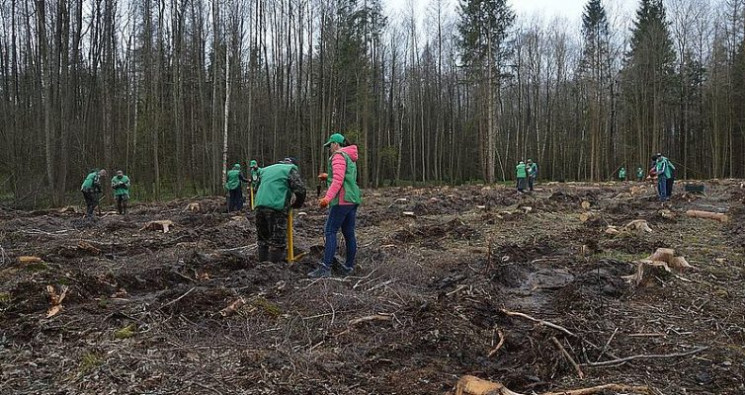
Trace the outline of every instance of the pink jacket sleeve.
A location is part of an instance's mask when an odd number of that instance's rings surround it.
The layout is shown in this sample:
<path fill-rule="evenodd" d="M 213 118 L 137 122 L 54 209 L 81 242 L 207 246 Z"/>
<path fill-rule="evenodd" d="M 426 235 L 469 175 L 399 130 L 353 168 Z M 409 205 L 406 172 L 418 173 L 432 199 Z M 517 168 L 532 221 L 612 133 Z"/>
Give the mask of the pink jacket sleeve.
<path fill-rule="evenodd" d="M 332 200 L 339 194 L 339 202 L 343 203 L 343 192 L 342 187 L 346 169 L 346 161 L 344 155 L 337 153 L 332 156 L 332 169 L 333 175 L 332 182 L 325 195 L 325 199 Z"/>

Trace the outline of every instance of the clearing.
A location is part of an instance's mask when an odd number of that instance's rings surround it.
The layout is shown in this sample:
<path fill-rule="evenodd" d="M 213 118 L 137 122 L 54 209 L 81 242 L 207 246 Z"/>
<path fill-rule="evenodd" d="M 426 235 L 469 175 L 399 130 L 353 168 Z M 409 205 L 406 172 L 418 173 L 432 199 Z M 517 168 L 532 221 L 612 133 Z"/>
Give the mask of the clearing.
<path fill-rule="evenodd" d="M 305 278 L 321 257 L 325 213 L 312 204 L 295 213 L 295 247 L 307 253 L 297 264 L 273 264 L 256 262 L 254 217 L 224 213 L 223 198 L 134 205 L 126 218 L 109 212 L 89 227 L 73 209 L 24 212 L 0 208 L 0 394 L 118 393 L 251 394 L 451 394 L 461 376 L 471 375 L 501 383 L 514 392 L 533 394 L 613 384 L 632 389 L 596 393 L 703 394 L 745 394 L 745 219 L 743 182 L 736 180 L 707 180 L 704 194 L 686 195 L 679 185 L 669 208 L 660 206 L 649 183 L 541 184 L 533 195 L 522 195 L 508 188 L 477 186 L 367 190 L 357 219 L 358 267 L 350 277 L 313 280 Z M 660 248 L 669 248 L 693 267 L 639 263 Z M 726 213 L 728 221 L 689 217 L 686 210 Z M 148 221 L 172 220 L 168 233 L 144 227 Z"/>

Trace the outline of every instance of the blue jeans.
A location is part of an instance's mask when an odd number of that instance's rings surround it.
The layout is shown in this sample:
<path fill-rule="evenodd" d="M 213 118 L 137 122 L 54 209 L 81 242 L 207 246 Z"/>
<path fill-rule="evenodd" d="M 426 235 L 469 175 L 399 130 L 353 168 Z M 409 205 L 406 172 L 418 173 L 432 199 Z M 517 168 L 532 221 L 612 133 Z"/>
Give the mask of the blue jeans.
<path fill-rule="evenodd" d="M 344 237 L 346 245 L 346 259 L 345 266 L 350 269 L 354 267 L 354 263 L 357 247 L 356 243 L 355 228 L 357 205 L 335 205 L 330 208 L 325 227 L 325 248 L 324 252 L 323 265 L 330 268 L 333 261 L 337 246 L 337 242 L 336 235 L 340 228 Z"/>
<path fill-rule="evenodd" d="M 667 178 L 666 176 L 661 174 L 662 175 L 658 175 L 658 192 L 660 199 L 660 201 L 664 202 L 668 199 L 667 190 Z"/>

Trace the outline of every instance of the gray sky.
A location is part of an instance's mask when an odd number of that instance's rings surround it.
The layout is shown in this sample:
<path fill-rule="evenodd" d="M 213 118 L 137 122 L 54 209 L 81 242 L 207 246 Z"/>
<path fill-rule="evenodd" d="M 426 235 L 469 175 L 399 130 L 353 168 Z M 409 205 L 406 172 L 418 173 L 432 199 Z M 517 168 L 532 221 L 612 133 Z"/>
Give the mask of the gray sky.
<path fill-rule="evenodd" d="M 549 21 L 555 17 L 564 18 L 570 23 L 579 27 L 582 13 L 588 0 L 508 0 L 508 2 L 517 15 L 519 19 L 531 18 L 537 15 L 542 15 L 544 20 Z M 603 4 L 610 17 L 614 16 L 624 16 L 628 18 L 633 18 L 635 10 L 639 3 L 639 0 L 603 0 Z M 402 11 L 408 8 L 407 3 L 411 1 L 418 10 L 424 10 L 431 0 L 382 0 L 385 9 L 389 12 L 396 10 Z M 445 0 L 446 3 L 450 3 L 450 7 L 453 9 L 459 0 Z"/>

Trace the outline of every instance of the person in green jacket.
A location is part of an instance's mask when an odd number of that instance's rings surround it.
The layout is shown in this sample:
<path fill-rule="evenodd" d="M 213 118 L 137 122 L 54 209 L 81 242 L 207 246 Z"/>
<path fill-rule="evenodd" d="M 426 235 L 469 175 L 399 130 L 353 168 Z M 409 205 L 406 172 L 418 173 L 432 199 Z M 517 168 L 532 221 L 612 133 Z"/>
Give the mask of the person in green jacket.
<path fill-rule="evenodd" d="M 86 205 L 86 218 L 91 221 L 94 217 L 94 211 L 99 202 L 99 198 L 102 191 L 101 184 L 101 178 L 106 176 L 106 169 L 97 170 L 93 169 L 88 173 L 81 186 L 81 191 L 84 197 Z"/>
<path fill-rule="evenodd" d="M 518 192 L 522 193 L 524 192 L 527 175 L 527 168 L 525 162 L 521 160 L 516 167 L 517 188 Z"/>
<path fill-rule="evenodd" d="M 674 181 L 674 173 L 675 167 L 668 158 L 667 158 L 660 153 L 658 153 L 652 158 L 655 158 L 655 165 L 654 172 L 658 178 L 658 193 L 661 202 L 665 202 L 671 197 Z"/>
<path fill-rule="evenodd" d="M 538 167 L 537 163 L 532 161 L 532 159 L 528 159 L 526 166 L 528 186 L 530 192 L 533 192 L 534 188 L 534 184 L 537 177 L 538 171 Z"/>
<path fill-rule="evenodd" d="M 618 172 L 618 177 L 620 181 L 625 181 L 627 173 L 625 167 L 623 166 L 621 166 Z"/>
<path fill-rule="evenodd" d="M 644 177 L 644 172 L 642 168 L 643 167 L 638 167 L 636 172 L 637 180 L 638 181 L 643 181 Z"/>
<path fill-rule="evenodd" d="M 118 170 L 115 175 L 111 180 L 111 186 L 114 190 L 114 194 L 116 199 L 117 207 L 117 212 L 121 215 L 125 215 L 127 208 L 127 203 L 129 196 L 130 179 L 124 174 L 122 170 Z"/>
<path fill-rule="evenodd" d="M 260 169 L 256 197 L 255 197 L 258 261 L 282 262 L 286 256 L 287 217 L 290 207 L 299 209 L 303 205 L 306 195 L 305 187 L 298 170 L 297 160 L 291 157 L 287 157 L 278 163 Z"/>
<path fill-rule="evenodd" d="M 241 166 L 238 163 L 234 164 L 232 169 L 227 172 L 227 179 L 225 187 L 229 192 L 228 201 L 228 212 L 236 211 L 240 211 L 243 205 L 242 182 L 248 182 L 248 180 L 242 175 L 240 170 Z"/>
<path fill-rule="evenodd" d="M 250 171 L 250 177 L 249 181 L 252 185 L 257 184 L 258 184 L 259 175 L 259 171 L 260 169 L 256 160 L 251 160 L 249 165 Z M 254 188 L 254 192 L 256 190 L 255 186 Z"/>

